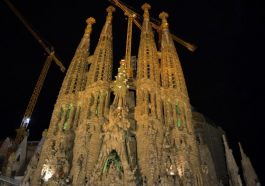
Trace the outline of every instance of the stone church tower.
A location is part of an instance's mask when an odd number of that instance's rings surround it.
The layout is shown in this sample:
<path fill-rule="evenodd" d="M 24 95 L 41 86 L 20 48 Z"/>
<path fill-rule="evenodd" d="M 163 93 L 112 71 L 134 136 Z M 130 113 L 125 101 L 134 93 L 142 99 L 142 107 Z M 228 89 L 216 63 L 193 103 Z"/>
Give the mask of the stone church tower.
<path fill-rule="evenodd" d="M 142 7 L 144 13 L 137 60 L 137 70 L 136 77 L 132 74 L 131 55 L 131 29 L 133 16 L 129 16 L 126 52 L 125 59 L 120 60 L 120 66 L 114 80 L 112 80 L 113 54 L 112 20 L 115 9 L 111 6 L 107 8 L 107 17 L 94 53 L 90 55 L 90 38 L 92 31 L 92 26 L 95 22 L 94 18 L 87 19 L 87 27 L 70 65 L 64 80 L 54 108 L 49 128 L 38 156 L 34 156 L 34 163 L 30 163 L 22 184 L 35 186 L 46 185 L 52 186 L 63 185 L 83 186 L 88 185 L 102 186 L 109 185 L 146 185 L 151 186 L 155 185 L 170 186 L 206 186 L 219 185 L 216 175 L 206 170 L 215 170 L 208 150 L 205 157 L 201 157 L 192 120 L 192 112 L 184 77 L 179 58 L 170 33 L 167 20 L 168 14 L 163 12 L 158 16 L 161 20 L 161 47 L 157 48 L 149 14 L 150 5 L 145 3 Z M 208 167 L 200 162 L 209 158 Z"/>

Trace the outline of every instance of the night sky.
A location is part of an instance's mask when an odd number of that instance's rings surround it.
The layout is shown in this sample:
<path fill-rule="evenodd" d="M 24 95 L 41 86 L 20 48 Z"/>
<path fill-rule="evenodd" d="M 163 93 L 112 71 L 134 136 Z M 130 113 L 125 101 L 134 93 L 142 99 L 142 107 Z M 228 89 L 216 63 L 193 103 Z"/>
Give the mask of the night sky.
<path fill-rule="evenodd" d="M 265 105 L 265 94 L 264 51 L 265 31 L 263 27 L 264 23 L 264 9 L 259 1 L 252 1 L 248 3 L 238 0 L 162 0 L 150 1 L 137 0 L 131 1 L 123 1 L 135 8 L 142 15 L 140 7 L 145 1 L 152 5 L 151 16 L 157 19 L 160 12 L 165 11 L 169 13 L 169 21 L 171 32 L 181 38 L 197 45 L 198 49 L 193 53 L 178 44 L 176 46 L 181 60 L 188 89 L 191 103 L 196 109 L 212 120 L 226 131 L 229 143 L 239 161 L 237 141 L 240 141 L 246 153 L 250 158 L 262 183 L 265 183 L 264 173 L 265 141 L 264 127 Z M 46 55 L 43 49 L 3 2 L 0 1 L 0 53 L 1 71 L 0 75 L 1 95 L 1 108 L 0 112 L 1 122 L 0 139 L 10 136 L 14 136 L 16 128 L 20 125 L 23 115 L 37 79 L 45 60 Z M 85 1 L 77 0 L 58 1 L 46 0 L 13 0 L 12 2 L 40 35 L 54 47 L 58 56 L 67 68 L 86 27 L 85 19 L 93 15 L 97 22 L 93 28 L 91 48 L 90 52 L 93 53 L 106 16 L 105 9 L 110 3 L 106 0 L 89 0 Z M 43 129 L 48 127 L 51 115 L 64 75 L 55 64 L 52 63 L 30 123 L 30 139 L 39 140 Z M 114 67 L 118 64 L 119 60 L 124 57 L 127 22 L 121 10 L 116 9 L 113 22 L 114 44 Z M 137 55 L 140 31 L 134 26 L 133 55 Z"/>

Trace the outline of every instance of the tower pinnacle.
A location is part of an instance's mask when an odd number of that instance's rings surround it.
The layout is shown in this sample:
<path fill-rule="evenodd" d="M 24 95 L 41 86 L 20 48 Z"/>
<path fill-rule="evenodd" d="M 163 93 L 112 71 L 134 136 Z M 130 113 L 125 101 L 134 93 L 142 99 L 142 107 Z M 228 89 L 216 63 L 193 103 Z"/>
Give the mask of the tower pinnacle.
<path fill-rule="evenodd" d="M 92 25 L 92 24 L 96 23 L 96 21 L 93 17 L 89 17 L 86 21 L 86 22 L 88 25 Z"/>
<path fill-rule="evenodd" d="M 89 37 L 92 31 L 92 26 L 95 22 L 96 24 L 96 20 L 92 17 L 90 17 L 86 20 L 87 26 L 85 30 L 84 38 L 85 38 Z M 87 41 L 86 42 L 87 44 Z"/>
<path fill-rule="evenodd" d="M 166 29 L 168 29 L 168 24 L 167 20 L 168 16 L 168 13 L 164 12 L 162 12 L 159 14 L 159 18 L 163 21 L 162 22 L 161 26 L 163 30 Z"/>
<path fill-rule="evenodd" d="M 175 165 L 177 171 L 183 182 L 187 181 L 184 175 L 185 170 L 194 176 L 189 179 L 192 179 L 194 183 L 193 185 L 202 185 L 202 173 L 200 168 L 200 161 L 198 148 L 194 137 L 195 133 L 191 120 L 192 116 L 191 111 L 185 80 L 178 55 L 171 35 L 168 28 L 169 26 L 167 20 L 168 15 L 165 11 L 159 14 L 159 18 L 163 20 L 161 24 L 162 29 L 161 36 L 161 58 L 160 62 L 161 78 L 161 96 L 163 112 L 164 112 L 163 119 L 169 131 L 175 131 L 168 135 L 171 139 L 175 139 L 176 146 L 182 147 L 181 150 L 178 150 L 178 153 L 174 153 L 175 159 L 173 158 L 169 159 L 168 161 L 172 162 L 173 168 Z M 188 150 L 191 154 L 192 153 L 196 155 L 190 158 L 187 154 Z M 181 141 L 186 141 L 184 146 Z M 166 154 L 163 158 L 167 159 Z M 200 181 L 196 181 L 198 177 Z"/>
<path fill-rule="evenodd" d="M 61 89 L 60 94 L 70 94 L 75 93 L 81 90 L 84 90 L 85 86 L 86 78 L 85 71 L 83 70 L 86 65 L 86 60 L 89 55 L 90 45 L 90 36 L 92 32 L 92 25 L 97 22 L 96 21 L 93 17 L 89 17 L 86 21 L 87 25 L 82 38 L 80 42 L 73 58 L 66 75 Z"/>
<path fill-rule="evenodd" d="M 229 146 L 225 135 L 223 135 L 223 141 L 225 150 L 227 166 L 229 178 L 233 186 L 241 186 L 242 184 L 242 182 L 239 173 L 239 169 L 237 165 L 234 157 L 232 151 Z"/>
<path fill-rule="evenodd" d="M 104 25 L 96 48 L 93 56 L 91 60 L 93 62 L 91 66 L 91 70 L 88 73 L 88 84 L 86 85 L 90 85 L 96 82 L 101 81 L 110 81 L 112 72 L 112 61 L 113 57 L 112 50 L 112 14 L 115 10 L 114 6 L 109 6 L 106 10 L 107 14 L 106 19 L 106 21 Z"/>
<path fill-rule="evenodd" d="M 115 12 L 115 8 L 113 6 L 109 6 L 106 10 L 108 14 L 107 15 L 107 21 L 111 21 L 113 12 Z"/>
<path fill-rule="evenodd" d="M 149 21 L 149 11 L 147 10 L 151 9 L 151 7 L 148 3 L 144 3 L 141 8 L 144 10 L 144 19 L 148 19 Z"/>
<path fill-rule="evenodd" d="M 242 147 L 240 143 L 239 142 L 239 146 L 241 155 L 241 163 L 243 171 L 244 178 L 246 185 L 247 186 L 260 186 L 259 180 L 255 171 L 249 158 L 244 152 Z"/>

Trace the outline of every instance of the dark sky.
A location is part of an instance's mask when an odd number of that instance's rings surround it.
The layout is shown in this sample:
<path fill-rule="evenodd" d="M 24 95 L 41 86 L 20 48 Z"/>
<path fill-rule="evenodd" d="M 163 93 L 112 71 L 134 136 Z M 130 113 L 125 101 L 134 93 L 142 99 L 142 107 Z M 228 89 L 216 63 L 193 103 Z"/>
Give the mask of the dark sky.
<path fill-rule="evenodd" d="M 193 54 L 178 44 L 176 45 L 182 64 L 192 105 L 201 112 L 223 128 L 227 132 L 228 140 L 239 160 L 238 153 L 237 141 L 241 142 L 246 152 L 250 157 L 260 179 L 264 182 L 264 161 L 265 153 L 264 148 L 265 86 L 264 59 L 263 55 L 265 36 L 264 27 L 264 9 L 259 1 L 246 2 L 238 0 L 165 0 L 147 1 L 137 0 L 131 1 L 125 1 L 141 13 L 140 7 L 144 2 L 148 2 L 152 5 L 151 16 L 157 19 L 160 12 L 165 11 L 169 13 L 169 22 L 171 31 L 178 36 L 197 45 L 198 49 Z M 0 1 L 0 52 L 1 68 L 0 79 L 2 100 L 1 104 L 0 117 L 2 118 L 0 134 L 0 139 L 14 135 L 14 129 L 20 125 L 24 112 L 45 59 L 46 55 L 44 51 L 36 41 L 2 1 Z M 11 1 L 31 24 L 38 33 L 54 47 L 60 59 L 67 68 L 86 27 L 85 19 L 91 15 L 97 20 L 92 35 L 91 54 L 93 52 L 106 16 L 105 9 L 110 3 L 106 0 L 89 0 L 85 1 L 77 0 L 58 1 L 46 0 L 15 0 Z M 50 69 L 33 115 L 30 130 L 32 139 L 40 139 L 41 131 L 48 126 L 52 111 L 64 76 L 53 63 Z M 125 37 L 127 22 L 122 12 L 118 8 L 114 15 L 114 63 L 117 64 L 124 54 Z M 139 31 L 134 27 L 133 54 L 136 55 L 139 41 Z"/>

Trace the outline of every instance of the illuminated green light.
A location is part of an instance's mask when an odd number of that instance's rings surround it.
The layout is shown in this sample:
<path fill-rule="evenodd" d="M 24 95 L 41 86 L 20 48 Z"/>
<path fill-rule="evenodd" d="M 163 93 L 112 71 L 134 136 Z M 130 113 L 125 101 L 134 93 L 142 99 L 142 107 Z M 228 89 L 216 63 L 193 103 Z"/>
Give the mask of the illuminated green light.
<path fill-rule="evenodd" d="M 66 115 L 63 127 L 63 130 L 66 130 L 67 128 L 67 120 L 69 119 L 70 113 L 72 109 L 72 104 L 70 104 L 66 112 Z"/>
<path fill-rule="evenodd" d="M 176 103 L 175 110 L 176 108 L 176 112 L 179 116 L 181 113 L 178 105 Z"/>
<path fill-rule="evenodd" d="M 177 119 L 176 123 L 177 127 L 180 127 L 181 125 L 181 120 L 179 119 Z"/>
<path fill-rule="evenodd" d="M 63 129 L 66 130 L 67 128 L 67 122 L 65 122 L 63 126 Z"/>

